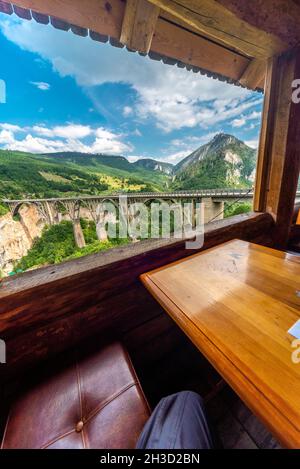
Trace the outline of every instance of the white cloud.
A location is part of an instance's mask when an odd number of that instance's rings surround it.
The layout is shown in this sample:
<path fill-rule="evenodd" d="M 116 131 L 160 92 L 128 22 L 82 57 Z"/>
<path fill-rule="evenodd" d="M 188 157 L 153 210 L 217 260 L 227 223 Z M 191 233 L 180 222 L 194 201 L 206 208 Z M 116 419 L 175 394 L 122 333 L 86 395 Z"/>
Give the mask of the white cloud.
<path fill-rule="evenodd" d="M 132 107 L 128 106 L 125 106 L 123 109 L 123 116 L 125 117 L 130 116 L 133 112 L 133 111 Z"/>
<path fill-rule="evenodd" d="M 0 22 L 2 30 L 6 37 L 24 49 L 40 54 L 42 58 L 50 61 L 53 67 L 62 77 L 69 76 L 73 77 L 79 85 L 91 90 L 93 86 L 118 82 L 130 85 L 136 93 L 136 102 L 134 107 L 127 106 L 122 110 L 127 115 L 135 113 L 138 119 L 152 119 L 158 127 L 165 132 L 169 132 L 186 127 L 192 128 L 198 126 L 205 129 L 211 126 L 230 119 L 238 119 L 244 111 L 262 103 L 262 98 L 245 89 L 214 80 L 176 67 L 163 64 L 124 50 L 95 42 L 87 38 L 80 37 L 48 27 L 32 22 L 22 22 L 12 19 Z M 96 109 L 101 109 L 101 104 L 91 92 L 90 96 Z"/>
<path fill-rule="evenodd" d="M 70 124 L 63 126 L 56 126 L 52 128 L 48 128 L 44 126 L 39 126 L 37 125 L 33 127 L 33 131 L 40 135 L 47 137 L 59 137 L 69 139 L 80 139 L 84 138 L 88 136 L 92 133 L 92 129 L 88 126 L 72 124 Z"/>
<path fill-rule="evenodd" d="M 193 150 L 190 151 L 184 150 L 178 152 L 167 154 L 169 155 L 160 160 L 169 163 L 176 164 L 187 156 L 192 153 Z"/>
<path fill-rule="evenodd" d="M 239 118 L 233 120 L 232 125 L 234 127 L 243 127 L 246 123 L 246 119 L 244 118 L 237 119 Z"/>
<path fill-rule="evenodd" d="M 7 143 L 4 148 L 11 150 L 28 152 L 33 153 L 41 153 L 61 151 L 65 148 L 61 141 L 47 140 L 42 138 L 31 136 L 33 135 L 29 134 L 21 140 L 14 139 L 14 140 Z"/>
<path fill-rule="evenodd" d="M 45 153 L 61 151 L 75 151 L 87 153 L 125 154 L 132 151 L 133 147 L 129 144 L 123 141 L 123 135 L 115 133 L 102 127 L 93 129 L 88 126 L 83 126 L 71 124 L 66 126 L 58 126 L 50 128 L 40 125 L 36 125 L 31 128 L 22 128 L 9 124 L 1 124 L 3 130 L 0 131 L 0 144 L 2 148 L 27 152 L 38 153 Z M 18 132 L 27 133 L 23 138 L 17 138 L 14 134 Z M 90 137 L 90 142 L 83 141 L 86 137 Z"/>
<path fill-rule="evenodd" d="M 128 161 L 132 163 L 133 163 L 139 160 L 140 159 L 146 158 L 142 156 L 130 155 L 131 156 L 127 156 Z"/>
<path fill-rule="evenodd" d="M 102 127 L 95 129 L 95 134 L 98 138 L 103 139 L 107 139 L 109 140 L 115 138 L 115 134 L 112 132 Z"/>
<path fill-rule="evenodd" d="M 222 130 L 217 131 L 219 132 L 210 132 L 203 135 L 199 137 L 195 136 L 189 136 L 183 139 L 175 139 L 170 142 L 172 146 L 177 147 L 184 147 L 190 149 L 192 144 L 193 149 L 195 150 L 198 146 L 203 145 L 207 143 L 215 137 L 218 133 L 222 132 Z"/>
<path fill-rule="evenodd" d="M 204 145 L 210 141 L 214 138 L 216 134 L 222 132 L 221 128 L 218 132 L 210 132 L 203 135 L 199 137 L 195 136 L 189 136 L 185 138 L 181 139 L 177 139 L 171 140 L 169 149 L 164 151 L 164 155 L 161 159 L 166 162 L 176 164 L 184 158 L 188 156 L 198 148 L 203 145 Z"/>
<path fill-rule="evenodd" d="M 254 120 L 259 119 L 257 120 L 261 119 L 261 112 L 255 111 L 252 112 L 252 113 L 247 116 L 247 120 Z"/>
<path fill-rule="evenodd" d="M 14 141 L 14 135 L 12 131 L 10 130 L 4 130 L 0 131 L 0 144 L 12 144 Z"/>
<path fill-rule="evenodd" d="M 48 91 L 50 89 L 51 85 L 49 83 L 43 82 L 37 82 L 31 81 L 30 84 L 32 84 L 32 85 L 37 87 L 39 90 L 44 91 Z"/>
<path fill-rule="evenodd" d="M 6 130 L 13 132 L 22 132 L 23 130 L 20 126 L 12 124 L 6 123 L 0 123 L 0 128 Z"/>
<path fill-rule="evenodd" d="M 133 135 L 140 137 L 142 137 L 142 134 L 140 130 L 136 128 L 133 132 Z"/>
<path fill-rule="evenodd" d="M 255 111 L 254 111 L 249 114 L 245 116 L 240 116 L 242 117 L 233 120 L 232 122 L 232 126 L 235 127 L 241 127 L 245 126 L 248 121 L 257 120 L 257 124 L 259 125 L 261 116 L 261 112 Z M 252 124 L 251 123 L 250 128 L 254 128 L 255 126 L 256 125 Z"/>
<path fill-rule="evenodd" d="M 235 87 L 222 83 L 208 79 L 202 76 L 191 74 L 182 70 L 172 69 L 168 68 L 166 74 L 168 76 L 161 76 L 162 80 L 157 86 L 144 86 L 139 89 L 140 98 L 137 107 L 137 113 L 143 118 L 152 117 L 156 120 L 157 126 L 166 132 L 170 132 L 184 127 L 188 127 L 192 128 L 198 126 L 206 128 L 240 115 L 244 111 L 260 103 L 260 98 L 253 99 L 250 93 Z"/>
<path fill-rule="evenodd" d="M 254 149 L 258 149 L 259 140 L 257 139 L 253 139 L 255 140 L 247 140 L 246 139 L 245 144 Z"/>
<path fill-rule="evenodd" d="M 133 151 L 133 146 L 129 144 L 125 143 L 121 140 L 122 136 L 109 131 L 103 128 L 98 128 L 95 133 L 96 133 L 96 139 L 90 147 L 90 152 L 95 153 L 100 153 L 121 154 Z"/>

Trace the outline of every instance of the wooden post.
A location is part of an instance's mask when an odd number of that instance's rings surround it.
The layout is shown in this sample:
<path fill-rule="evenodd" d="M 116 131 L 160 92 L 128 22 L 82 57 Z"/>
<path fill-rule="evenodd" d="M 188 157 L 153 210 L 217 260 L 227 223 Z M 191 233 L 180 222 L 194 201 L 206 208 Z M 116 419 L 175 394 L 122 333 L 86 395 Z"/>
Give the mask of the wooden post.
<path fill-rule="evenodd" d="M 265 94 L 263 108 L 259 143 L 255 185 L 254 200 L 253 206 L 255 211 L 261 212 L 266 211 L 267 195 L 269 180 L 271 157 L 273 131 L 275 111 L 277 76 L 276 77 L 278 65 L 277 60 L 275 57 L 268 60 L 266 70 L 264 90 Z"/>
<path fill-rule="evenodd" d="M 300 104 L 292 103 L 292 84 L 293 80 L 300 77 L 300 49 L 296 49 L 276 59 L 269 61 L 267 70 L 264 108 L 263 113 L 260 144 L 259 148 L 254 209 L 258 211 L 267 211 L 273 215 L 276 223 L 274 233 L 274 245 L 282 250 L 286 247 L 292 222 L 300 165 Z"/>
<path fill-rule="evenodd" d="M 127 0 L 120 39 L 120 42 L 126 45 L 131 49 L 144 53 L 148 53 L 150 49 L 160 10 L 157 6 L 153 5 L 146 0 Z"/>

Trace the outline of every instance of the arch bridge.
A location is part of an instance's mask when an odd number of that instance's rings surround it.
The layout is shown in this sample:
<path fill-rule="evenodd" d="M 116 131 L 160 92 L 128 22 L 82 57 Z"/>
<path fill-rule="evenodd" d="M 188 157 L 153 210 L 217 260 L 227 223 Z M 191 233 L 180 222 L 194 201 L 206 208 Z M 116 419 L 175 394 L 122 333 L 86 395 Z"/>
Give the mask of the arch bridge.
<path fill-rule="evenodd" d="M 75 241 L 78 247 L 86 246 L 82 230 L 80 224 L 80 216 L 82 209 L 86 209 L 97 226 L 103 222 L 103 210 L 100 208 L 107 202 L 114 204 L 117 210 L 121 199 L 126 200 L 128 207 L 137 202 L 141 202 L 146 204 L 156 200 L 165 201 L 172 204 L 177 203 L 190 202 L 194 203 L 201 202 L 205 202 L 205 223 L 213 219 L 223 218 L 224 201 L 235 200 L 252 199 L 253 195 L 253 189 L 208 189 L 193 191 L 155 192 L 125 193 L 116 193 L 93 196 L 89 196 L 69 198 L 61 198 L 29 199 L 15 200 L 4 199 L 1 201 L 8 205 L 12 216 L 16 216 L 23 205 L 34 205 L 40 216 L 49 226 L 60 222 L 62 218 L 62 214 L 68 215 L 73 224 Z M 296 195 L 300 198 L 300 190 Z"/>

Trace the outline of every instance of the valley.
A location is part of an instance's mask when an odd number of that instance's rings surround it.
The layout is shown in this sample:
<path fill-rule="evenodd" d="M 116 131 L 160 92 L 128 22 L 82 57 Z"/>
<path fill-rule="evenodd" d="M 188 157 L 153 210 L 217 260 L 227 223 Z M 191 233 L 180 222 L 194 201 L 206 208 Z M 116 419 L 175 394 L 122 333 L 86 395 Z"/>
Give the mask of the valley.
<path fill-rule="evenodd" d="M 85 218 L 83 229 L 89 231 L 87 246 L 81 250 L 75 247 L 71 228 L 68 224 L 61 228 L 54 228 L 50 233 L 43 219 L 34 207 L 23 206 L 17 218 L 12 216 L 1 199 L 69 198 L 79 196 L 92 196 L 115 193 L 154 192 L 165 192 L 191 189 L 248 188 L 253 185 L 256 160 L 256 151 L 231 135 L 218 134 L 211 141 L 197 149 L 176 165 L 147 158 L 131 163 L 125 157 L 117 155 L 91 154 L 68 152 L 45 154 L 33 154 L 4 150 L 0 150 L 0 274 L 5 275 L 46 263 L 54 263 L 74 256 L 78 256 L 112 247 L 109 241 L 104 243 L 97 240 L 95 227 L 87 214 Z M 225 216 L 250 210 L 251 203 L 240 203 L 235 207 L 225 206 Z M 69 220 L 65 217 L 62 223 L 69 224 Z"/>

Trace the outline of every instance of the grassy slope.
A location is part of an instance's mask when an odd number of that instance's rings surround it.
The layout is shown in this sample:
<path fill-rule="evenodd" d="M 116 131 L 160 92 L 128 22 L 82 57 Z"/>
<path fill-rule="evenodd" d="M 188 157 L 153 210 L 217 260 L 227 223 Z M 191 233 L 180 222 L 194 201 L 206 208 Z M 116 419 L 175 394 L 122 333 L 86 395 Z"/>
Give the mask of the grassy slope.
<path fill-rule="evenodd" d="M 151 185 L 153 190 L 162 190 L 165 188 L 167 179 L 166 175 L 156 172 L 150 171 L 134 166 L 122 157 L 116 156 L 76 155 L 70 154 L 70 157 L 66 153 L 63 158 L 53 155 L 46 155 L 42 157 L 46 160 L 56 165 L 63 165 L 67 164 L 69 168 L 80 168 L 88 173 L 100 175 L 106 180 L 110 181 L 114 178 L 121 181 L 120 186 L 125 185 L 121 183 L 126 179 L 129 183 L 123 187 L 119 187 L 120 189 L 129 190 L 134 190 L 130 186 L 145 184 Z"/>
<path fill-rule="evenodd" d="M 195 154 L 196 158 L 185 168 L 181 168 L 182 162 L 178 166 L 177 177 L 173 187 L 180 189 L 189 189 L 197 187 L 209 189 L 232 187 L 251 187 L 252 181 L 249 179 L 256 166 L 256 151 L 246 145 L 234 137 L 225 135 L 223 136 L 216 136 L 210 143 L 203 146 L 187 158 L 191 158 Z M 241 162 L 232 164 L 225 159 L 226 152 L 239 155 Z M 234 142 L 227 142 L 228 138 L 234 139 Z M 208 149 L 208 150 L 201 153 L 201 149 Z M 238 170 L 239 176 L 235 175 Z"/>
<path fill-rule="evenodd" d="M 140 170 L 129 171 L 124 169 L 116 168 L 106 165 L 94 158 L 87 159 L 84 163 L 71 161 L 26 153 L 0 150 L 0 198 L 16 199 L 29 197 L 36 198 L 65 196 L 69 197 L 79 194 L 93 195 L 116 190 L 132 191 L 141 190 L 161 190 L 165 187 L 166 176 L 159 174 L 155 174 L 150 171 Z"/>

